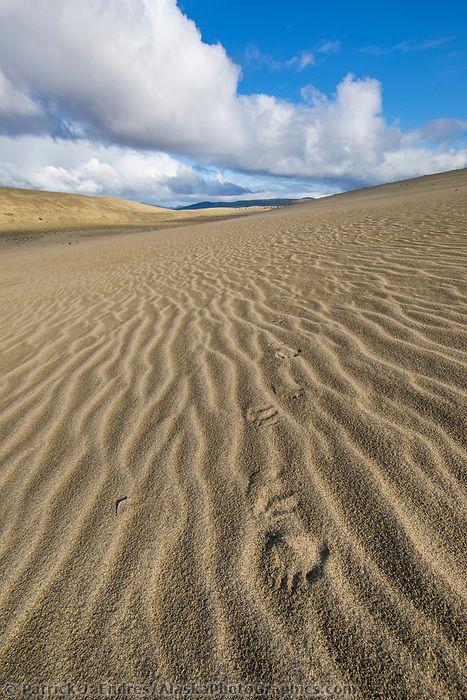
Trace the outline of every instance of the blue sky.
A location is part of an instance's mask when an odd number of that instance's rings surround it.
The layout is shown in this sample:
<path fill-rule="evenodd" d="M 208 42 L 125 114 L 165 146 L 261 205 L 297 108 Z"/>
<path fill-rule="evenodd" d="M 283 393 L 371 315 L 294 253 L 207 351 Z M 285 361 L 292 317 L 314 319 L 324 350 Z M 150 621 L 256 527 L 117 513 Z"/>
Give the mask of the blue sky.
<path fill-rule="evenodd" d="M 0 4 L 0 184 L 95 194 L 111 194 L 171 206 L 202 200 L 286 196 L 318 196 L 350 188 L 467 166 L 467 2 L 316 3 L 305 0 L 223 0 L 82 0 L 78 3 L 64 3 L 60 0 L 3 0 Z"/>
<path fill-rule="evenodd" d="M 295 101 L 300 100 L 300 90 L 306 81 L 312 82 L 325 93 L 330 93 L 346 73 L 351 72 L 358 76 L 373 76 L 383 83 L 385 114 L 389 122 L 399 118 L 403 128 L 414 128 L 427 121 L 444 117 L 465 119 L 467 115 L 467 2 L 457 1 L 439 2 L 414 0 L 383 2 L 339 2 L 325 3 L 306 0 L 243 0 L 220 2 L 213 0 L 184 0 L 178 5 L 199 25 L 204 41 L 222 43 L 234 61 L 242 65 L 243 75 L 239 91 L 245 93 L 264 92 Z M 317 63 L 301 71 L 285 68 L 272 67 L 270 62 L 248 58 L 249 48 L 257 48 L 265 58 L 270 57 L 282 63 L 303 51 L 316 51 L 322 42 L 339 42 L 339 50 L 317 57 Z"/>

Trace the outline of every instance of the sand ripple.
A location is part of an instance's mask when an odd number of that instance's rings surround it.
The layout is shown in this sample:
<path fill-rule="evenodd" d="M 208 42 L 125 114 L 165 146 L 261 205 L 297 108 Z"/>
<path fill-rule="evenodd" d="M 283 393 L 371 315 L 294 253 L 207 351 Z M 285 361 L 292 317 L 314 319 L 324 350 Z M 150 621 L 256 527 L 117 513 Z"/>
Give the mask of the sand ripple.
<path fill-rule="evenodd" d="M 155 679 L 298 680 L 352 684 L 360 697 L 423 698 L 461 697 L 465 508 L 463 439 L 465 435 L 465 249 L 467 176 L 453 173 L 280 211 L 254 218 L 162 232 L 88 241 L 72 247 L 53 246 L 4 252 L 0 261 L 2 306 L 0 346 L 1 417 L 0 472 L 1 680 L 149 681 Z"/>

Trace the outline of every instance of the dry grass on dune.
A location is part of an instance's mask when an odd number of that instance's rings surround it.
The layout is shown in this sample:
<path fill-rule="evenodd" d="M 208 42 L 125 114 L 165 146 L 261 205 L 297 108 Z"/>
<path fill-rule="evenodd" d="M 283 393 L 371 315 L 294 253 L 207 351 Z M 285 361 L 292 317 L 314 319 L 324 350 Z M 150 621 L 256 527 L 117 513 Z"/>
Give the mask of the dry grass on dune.
<path fill-rule="evenodd" d="M 463 694 L 465 499 L 465 256 L 467 174 L 462 171 L 295 206 L 249 219 L 85 241 L 79 246 L 7 249 L 0 259 L 1 299 L 0 521 L 3 535 L 0 547 L 1 682 L 132 682 L 213 680 L 278 683 L 305 679 L 322 688 L 352 686 L 357 698 L 461 698 Z"/>
<path fill-rule="evenodd" d="M 248 214 L 267 209 L 262 207 L 231 209 L 221 207 L 210 209 L 191 211 L 176 211 L 142 204 L 114 197 L 81 195 L 33 190 L 0 187 L 0 234 L 26 232 L 43 232 L 66 228 L 74 230 L 89 227 L 156 227 L 220 217 L 227 218 Z"/>

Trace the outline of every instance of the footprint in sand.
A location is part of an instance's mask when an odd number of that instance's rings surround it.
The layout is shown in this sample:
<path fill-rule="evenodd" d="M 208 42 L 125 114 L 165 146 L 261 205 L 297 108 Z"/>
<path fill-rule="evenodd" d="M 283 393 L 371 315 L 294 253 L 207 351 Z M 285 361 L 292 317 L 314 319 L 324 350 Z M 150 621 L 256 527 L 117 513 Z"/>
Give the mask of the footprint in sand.
<path fill-rule="evenodd" d="M 263 556 L 265 560 L 265 565 L 271 585 L 274 590 L 282 590 L 293 594 L 299 587 L 308 586 L 324 575 L 324 567 L 329 554 L 329 549 L 326 544 L 319 546 L 310 538 L 306 532 L 285 526 L 281 528 L 268 531 L 266 535 Z"/>
<path fill-rule="evenodd" d="M 276 591 L 280 590 L 292 593 L 309 586 L 323 576 L 325 565 L 329 555 L 329 549 L 326 544 L 311 537 L 302 524 L 296 512 L 298 501 L 296 494 L 292 493 L 279 494 L 267 499 L 260 497 L 257 501 L 256 514 L 266 521 L 267 527 L 265 532 L 261 555 L 262 565 L 272 589 Z"/>
<path fill-rule="evenodd" d="M 284 346 L 274 348 L 274 353 L 276 358 L 281 359 L 290 359 L 295 357 L 299 355 L 302 349 L 298 348 L 292 348 Z"/>
<path fill-rule="evenodd" d="M 279 419 L 279 414 L 277 409 L 272 405 L 262 408 L 248 408 L 246 415 L 247 421 L 257 427 L 269 426 L 277 423 Z"/>
<path fill-rule="evenodd" d="M 281 398 L 288 400 L 295 400 L 299 398 L 304 395 L 304 389 L 299 385 L 295 383 L 292 384 L 280 383 L 272 386 L 272 390 L 274 394 Z"/>

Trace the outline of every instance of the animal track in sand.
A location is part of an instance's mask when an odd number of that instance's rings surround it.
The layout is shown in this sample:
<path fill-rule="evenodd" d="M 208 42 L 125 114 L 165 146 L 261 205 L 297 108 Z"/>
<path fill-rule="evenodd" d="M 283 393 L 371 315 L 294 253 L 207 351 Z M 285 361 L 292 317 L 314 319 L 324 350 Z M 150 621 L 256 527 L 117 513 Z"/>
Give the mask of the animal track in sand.
<path fill-rule="evenodd" d="M 298 348 L 292 348 L 285 346 L 276 347 L 274 353 L 276 358 L 281 359 L 290 359 L 299 355 L 302 349 Z"/>
<path fill-rule="evenodd" d="M 313 583 L 324 575 L 324 567 L 329 555 L 329 547 L 325 544 L 318 546 L 305 531 L 284 527 L 268 531 L 265 538 L 264 555 L 266 568 L 273 590 L 282 590 L 293 594 L 300 587 Z"/>
<path fill-rule="evenodd" d="M 279 493 L 268 498 L 264 488 L 263 493 L 257 498 L 256 509 L 256 515 L 264 519 L 267 525 L 261 554 L 262 564 L 271 587 L 276 591 L 280 590 L 292 593 L 313 583 L 323 576 L 325 564 L 329 555 L 329 549 L 326 543 L 317 540 L 310 535 L 304 527 L 296 511 L 298 503 L 298 496 L 294 493 Z"/>
<path fill-rule="evenodd" d="M 276 518 L 284 515 L 288 516 L 294 514 L 296 506 L 298 505 L 298 498 L 296 494 L 292 493 L 279 493 L 272 496 L 268 496 L 267 491 L 264 487 L 263 492 L 258 496 L 254 510 L 257 515 L 261 515 L 267 518 Z"/>
<path fill-rule="evenodd" d="M 248 408 L 246 415 L 246 418 L 248 422 L 253 424 L 258 427 L 273 425 L 277 423 L 279 418 L 278 410 L 273 405 L 262 408 Z"/>
<path fill-rule="evenodd" d="M 274 384 L 272 388 L 273 393 L 279 397 L 284 399 L 293 400 L 297 399 L 304 395 L 304 389 L 300 385 L 296 384 L 289 386 L 281 384 Z"/>

